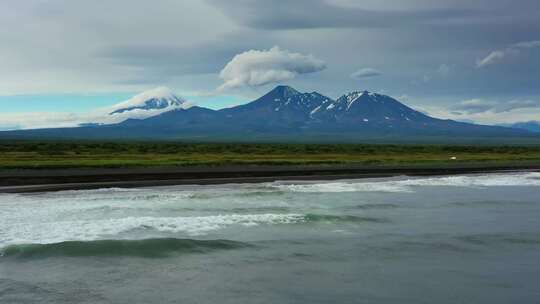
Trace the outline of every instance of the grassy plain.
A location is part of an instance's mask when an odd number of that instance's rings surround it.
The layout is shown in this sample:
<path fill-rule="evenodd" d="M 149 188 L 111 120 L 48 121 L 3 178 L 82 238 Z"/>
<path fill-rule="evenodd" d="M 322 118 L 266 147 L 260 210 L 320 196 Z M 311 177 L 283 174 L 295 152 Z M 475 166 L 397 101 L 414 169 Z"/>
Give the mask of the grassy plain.
<path fill-rule="evenodd" d="M 88 168 L 149 167 L 164 167 L 204 165 L 209 166 L 232 165 L 271 165 L 348 164 L 378 166 L 449 166 L 461 164 L 512 165 L 540 164 L 540 146 L 472 146 L 456 145 L 452 146 L 440 145 L 389 145 L 343 144 L 328 145 L 306 144 L 206 144 L 159 142 L 100 142 L 4 141 L 0 142 L 0 169 L 29 168 Z"/>

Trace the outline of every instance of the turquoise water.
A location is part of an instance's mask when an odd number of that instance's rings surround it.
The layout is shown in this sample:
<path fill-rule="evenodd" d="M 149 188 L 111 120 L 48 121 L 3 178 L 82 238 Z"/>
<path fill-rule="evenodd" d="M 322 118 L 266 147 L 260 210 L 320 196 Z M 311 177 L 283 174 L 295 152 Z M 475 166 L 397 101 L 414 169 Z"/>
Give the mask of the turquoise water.
<path fill-rule="evenodd" d="M 439 177 L 350 180 L 327 182 L 281 182 L 239 185 L 165 187 L 137 189 L 109 189 L 17 195 L 0 194 L 0 303 L 387 303 L 535 303 L 540 297 L 540 173 L 523 172 L 500 174 Z"/>

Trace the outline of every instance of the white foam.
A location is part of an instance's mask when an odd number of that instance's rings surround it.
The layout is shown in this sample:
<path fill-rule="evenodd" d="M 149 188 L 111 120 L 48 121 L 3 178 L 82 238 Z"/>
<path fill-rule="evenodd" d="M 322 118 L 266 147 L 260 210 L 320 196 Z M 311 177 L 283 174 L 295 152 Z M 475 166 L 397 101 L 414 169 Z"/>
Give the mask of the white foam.
<path fill-rule="evenodd" d="M 324 201 L 297 199 L 289 193 L 300 192 L 331 193 L 346 192 L 373 192 L 402 193 L 413 192 L 426 187 L 457 187 L 482 188 L 512 186 L 540 186 L 540 173 L 508 173 L 435 177 L 337 181 L 331 182 L 278 182 L 252 185 L 195 186 L 186 188 L 116 189 L 59 192 L 27 195 L 0 194 L 0 245 L 19 243 L 47 243 L 71 240 L 89 240 L 122 237 L 140 237 L 160 233 L 178 233 L 190 236 L 205 234 L 236 225 L 244 227 L 290 223 L 304 221 L 303 214 L 314 208 L 325 209 L 333 207 Z M 264 209 L 282 207 L 286 214 L 274 210 Z M 142 229 L 146 227 L 151 229 L 146 232 Z M 263 199 L 257 195 L 264 195 Z"/>
<path fill-rule="evenodd" d="M 0 230 L 0 247 L 12 244 L 35 243 L 55 243 L 65 241 L 84 241 L 111 238 L 123 233 L 138 229 L 154 229 L 161 232 L 182 233 L 192 236 L 199 236 L 214 231 L 237 225 L 249 227 L 263 225 L 289 224 L 304 221 L 304 215 L 298 214 L 230 214 L 223 215 L 188 217 L 132 217 L 98 220 L 94 219 L 88 220 L 66 221 L 37 222 L 15 223 L 10 226 Z"/>
<path fill-rule="evenodd" d="M 400 181 L 401 184 L 409 186 L 448 186 L 471 187 L 483 187 L 506 186 L 540 186 L 540 173 L 534 172 L 529 173 L 505 174 L 466 175 L 451 176 L 432 178 L 412 179 Z"/>
<path fill-rule="evenodd" d="M 330 193 L 337 192 L 414 192 L 415 187 L 445 186 L 452 187 L 484 187 L 507 186 L 540 186 L 540 173 L 533 172 L 531 173 L 499 174 L 471 175 L 447 176 L 441 177 L 419 178 L 414 178 L 398 180 L 384 180 L 373 182 L 368 182 L 360 180 L 335 182 L 297 183 L 286 183 L 280 182 L 270 183 L 269 186 L 283 191 L 298 192 L 318 192 L 322 193 L 326 192 Z"/>
<path fill-rule="evenodd" d="M 413 191 L 409 188 L 398 184 L 385 182 L 362 182 L 354 181 L 350 182 L 338 182 L 316 183 L 290 184 L 284 184 L 277 182 L 269 185 L 282 191 L 301 192 L 318 192 L 322 193 L 327 192 L 327 193 L 350 192 L 408 192 Z"/>

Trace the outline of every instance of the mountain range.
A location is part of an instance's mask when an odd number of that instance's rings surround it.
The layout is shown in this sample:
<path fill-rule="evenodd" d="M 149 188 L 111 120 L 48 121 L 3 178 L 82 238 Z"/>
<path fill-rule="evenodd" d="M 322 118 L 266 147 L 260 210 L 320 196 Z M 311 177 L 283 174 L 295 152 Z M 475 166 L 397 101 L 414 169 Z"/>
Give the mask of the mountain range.
<path fill-rule="evenodd" d="M 511 124 L 505 124 L 500 126 L 502 126 L 514 128 L 527 130 L 531 132 L 535 132 L 540 133 L 540 121 L 529 121 L 525 122 L 519 122 Z"/>
<path fill-rule="evenodd" d="M 165 90 L 154 91 L 150 94 L 140 94 L 134 100 L 116 105 L 109 115 L 120 115 L 130 111 L 151 111 L 158 110 L 154 116 L 134 119 L 130 118 L 114 124 L 87 124 L 72 128 L 56 128 L 0 132 L 0 138 L 38 138 L 75 139 L 137 139 L 221 141 L 231 140 L 238 141 L 341 141 L 352 142 L 370 140 L 405 141 L 414 141 L 419 139 L 436 141 L 478 138 L 529 138 L 536 141 L 540 136 L 526 130 L 497 126 L 487 126 L 434 118 L 411 108 L 391 97 L 366 91 L 357 91 L 346 94 L 335 100 L 316 92 L 302 93 L 289 86 L 278 86 L 265 95 L 249 103 L 229 108 L 214 110 L 197 106 L 188 106 L 185 100 Z"/>

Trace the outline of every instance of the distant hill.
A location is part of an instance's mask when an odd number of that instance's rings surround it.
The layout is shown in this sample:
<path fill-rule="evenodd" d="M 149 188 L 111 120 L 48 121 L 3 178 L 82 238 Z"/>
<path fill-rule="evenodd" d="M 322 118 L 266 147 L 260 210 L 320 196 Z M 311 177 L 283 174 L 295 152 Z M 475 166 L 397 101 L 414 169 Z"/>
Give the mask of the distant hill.
<path fill-rule="evenodd" d="M 147 101 L 141 95 L 110 113 L 114 115 L 128 111 L 154 109 L 170 109 L 158 115 L 142 119 L 128 119 L 120 123 L 107 125 L 94 124 L 73 128 L 57 128 L 0 132 L 0 138 L 112 139 L 200 140 L 205 141 L 316 141 L 320 142 L 339 141 L 345 142 L 378 141 L 450 141 L 454 142 L 467 139 L 479 138 L 511 140 L 515 138 L 524 138 L 530 140 L 538 140 L 540 136 L 526 130 L 497 126 L 487 126 L 434 118 L 413 109 L 388 96 L 364 91 L 351 92 L 335 100 L 316 92 L 302 93 L 288 86 L 278 86 L 255 101 L 235 107 L 218 110 L 213 110 L 201 107 L 186 107 L 183 100 L 167 92 L 153 93 Z"/>
<path fill-rule="evenodd" d="M 527 130 L 531 132 L 535 132 L 540 133 L 540 121 L 529 121 L 527 122 L 521 122 L 510 124 L 502 125 L 504 126 L 519 129 Z"/>

